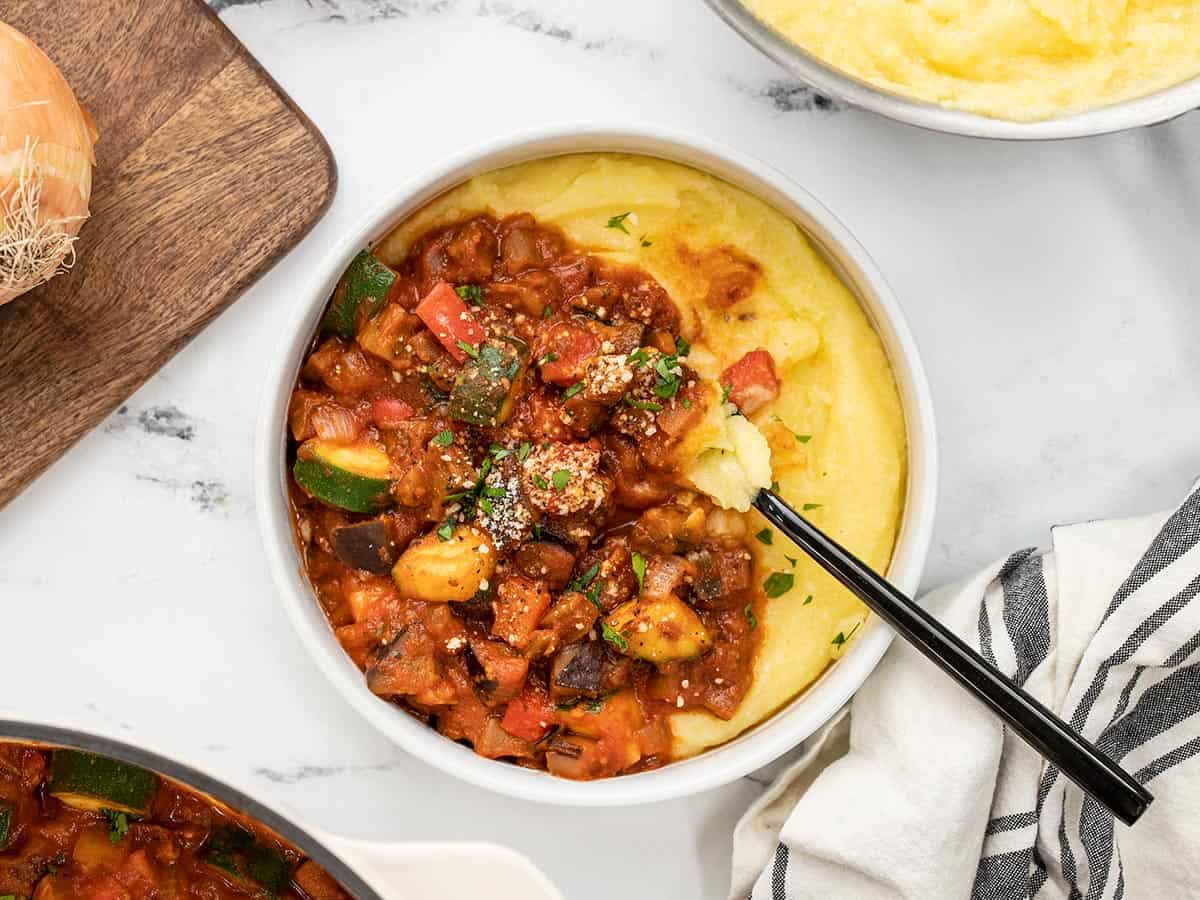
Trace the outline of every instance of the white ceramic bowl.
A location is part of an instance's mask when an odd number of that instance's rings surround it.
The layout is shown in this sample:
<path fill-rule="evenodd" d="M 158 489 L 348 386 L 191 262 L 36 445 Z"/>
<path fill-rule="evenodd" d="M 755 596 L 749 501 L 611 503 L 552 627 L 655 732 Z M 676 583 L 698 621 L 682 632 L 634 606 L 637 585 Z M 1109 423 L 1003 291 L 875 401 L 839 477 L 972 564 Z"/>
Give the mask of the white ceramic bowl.
<path fill-rule="evenodd" d="M 1078 113 L 1036 122 L 1016 122 L 948 108 L 883 89 L 843 72 L 787 39 L 748 10 L 741 0 L 704 0 L 714 11 L 749 42 L 806 83 L 827 95 L 898 121 L 933 130 L 973 137 L 1010 140 L 1051 140 L 1083 137 L 1114 132 L 1167 121 L 1200 107 L 1200 78 L 1191 79 L 1161 91 Z"/>
<path fill-rule="evenodd" d="M 303 573 L 290 520 L 286 486 L 286 422 L 288 401 L 301 363 L 332 290 L 351 257 L 431 199 L 473 175 L 528 160 L 576 152 L 617 151 L 661 157 L 707 171 L 767 201 L 796 221 L 861 301 L 882 338 L 893 367 L 906 416 L 909 445 L 909 477 L 904 517 L 888 576 L 905 591 L 916 589 L 927 553 L 934 514 L 936 487 L 936 440 L 931 397 L 918 353 L 897 301 L 867 253 L 836 218 L 809 193 L 766 164 L 703 139 L 645 126 L 603 126 L 562 124 L 497 140 L 461 154 L 401 186 L 324 256 L 292 318 L 283 323 L 284 340 L 270 367 L 261 409 L 256 448 L 256 501 L 267 558 L 286 608 L 300 636 L 323 672 L 359 712 L 401 747 L 434 766 L 474 784 L 520 798 L 570 805 L 620 805 L 669 799 L 719 786 L 765 765 L 802 741 L 832 716 L 864 681 L 892 640 L 892 630 L 874 617 L 844 657 L 811 687 L 774 716 L 724 746 L 656 770 L 590 782 L 576 782 L 489 759 L 447 739 L 403 711 L 371 694 L 361 673 L 339 645 Z"/>

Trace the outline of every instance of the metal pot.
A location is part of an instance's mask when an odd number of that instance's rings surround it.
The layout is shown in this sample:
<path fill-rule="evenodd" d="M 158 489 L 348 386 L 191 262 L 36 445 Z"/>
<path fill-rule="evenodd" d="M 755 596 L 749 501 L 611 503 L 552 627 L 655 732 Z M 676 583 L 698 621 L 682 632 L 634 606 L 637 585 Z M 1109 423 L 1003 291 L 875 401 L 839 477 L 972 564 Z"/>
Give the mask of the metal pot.
<path fill-rule="evenodd" d="M 545 875 L 519 853 L 497 845 L 481 843 L 389 843 L 350 839 L 301 824 L 299 818 L 257 799 L 253 795 L 187 764 L 106 736 L 47 723 L 0 719 L 0 740 L 83 750 L 140 766 L 209 797 L 264 824 L 325 869 L 357 900 L 453 900 L 465 896 L 485 896 L 493 900 L 564 900 Z"/>
<path fill-rule="evenodd" d="M 741 0 L 704 0 L 714 11 L 748 41 L 796 76 L 822 93 L 897 121 L 933 130 L 972 137 L 1013 140 L 1053 140 L 1098 135 L 1167 121 L 1200 107 L 1200 78 L 1195 78 L 1159 92 L 1064 117 L 1034 122 L 1015 122 L 947 108 L 879 88 L 833 67 L 786 38 L 748 10 Z"/>

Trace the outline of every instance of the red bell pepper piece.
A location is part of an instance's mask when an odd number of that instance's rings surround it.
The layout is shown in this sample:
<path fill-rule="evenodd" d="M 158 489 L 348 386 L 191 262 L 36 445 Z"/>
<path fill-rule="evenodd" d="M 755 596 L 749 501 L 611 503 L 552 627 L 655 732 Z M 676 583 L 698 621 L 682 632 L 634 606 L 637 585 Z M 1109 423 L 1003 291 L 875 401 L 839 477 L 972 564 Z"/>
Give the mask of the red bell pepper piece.
<path fill-rule="evenodd" d="M 780 381 L 776 374 L 773 358 L 767 350 L 760 348 L 749 352 L 723 372 L 719 380 L 721 384 L 729 389 L 728 399 L 745 415 L 751 415 L 779 396 Z"/>
<path fill-rule="evenodd" d="M 371 411 L 372 419 L 377 426 L 384 429 L 394 429 L 399 427 L 401 423 L 413 417 L 416 412 L 409 404 L 402 400 L 389 397 L 380 397 L 373 400 L 371 404 Z"/>
<path fill-rule="evenodd" d="M 486 334 L 451 285 L 446 282 L 439 282 L 418 304 L 415 309 L 416 314 L 437 338 L 450 355 L 458 362 L 463 362 L 469 354 L 463 350 L 460 342 L 476 349 L 484 340 Z"/>

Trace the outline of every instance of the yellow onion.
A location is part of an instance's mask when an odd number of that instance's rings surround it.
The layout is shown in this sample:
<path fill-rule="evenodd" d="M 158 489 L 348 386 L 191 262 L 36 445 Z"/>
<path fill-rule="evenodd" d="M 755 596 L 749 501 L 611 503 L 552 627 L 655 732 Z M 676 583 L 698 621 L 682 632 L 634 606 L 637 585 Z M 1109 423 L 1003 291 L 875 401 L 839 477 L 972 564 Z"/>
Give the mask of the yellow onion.
<path fill-rule="evenodd" d="M 0 21 L 0 305 L 55 276 L 73 263 L 75 237 L 88 215 L 94 157 L 93 147 L 98 133 L 92 120 L 76 99 L 70 87 L 53 62 L 25 35 Z"/>

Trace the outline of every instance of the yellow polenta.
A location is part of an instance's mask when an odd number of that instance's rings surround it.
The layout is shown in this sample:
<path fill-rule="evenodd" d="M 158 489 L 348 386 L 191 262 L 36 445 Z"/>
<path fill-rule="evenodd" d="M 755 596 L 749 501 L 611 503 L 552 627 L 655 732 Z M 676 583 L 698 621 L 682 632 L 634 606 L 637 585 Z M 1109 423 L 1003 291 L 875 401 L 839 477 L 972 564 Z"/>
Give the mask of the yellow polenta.
<path fill-rule="evenodd" d="M 1046 119 L 1152 93 L 1200 75 L 1200 0 L 855 0 L 743 0 L 749 9 L 792 41 L 841 70 L 885 89 L 950 107 L 1015 121 Z"/>
<path fill-rule="evenodd" d="M 821 504 L 809 512 L 815 521 L 880 571 L 889 563 L 901 514 L 906 480 L 906 441 L 900 401 L 884 350 L 862 309 L 792 221 L 760 200 L 720 180 L 687 167 L 646 157 L 610 154 L 579 154 L 526 163 L 478 176 L 432 201 L 389 234 L 374 251 L 386 262 L 398 263 L 415 237 L 432 228 L 485 210 L 497 216 L 530 211 L 539 222 L 556 225 L 574 242 L 596 254 L 643 268 L 660 282 L 676 303 L 693 346 L 688 363 L 712 380 L 747 352 L 762 346 L 772 353 L 783 385 L 779 399 L 753 417 L 771 447 L 771 465 L 784 497 L 796 506 Z M 705 712 L 680 712 L 672 718 L 677 758 L 728 740 L 775 711 L 813 681 L 841 651 L 834 639 L 865 618 L 866 609 L 811 562 L 800 558 L 794 568 L 786 558 L 802 556 L 779 535 L 771 546 L 755 543 L 759 580 L 774 570 L 795 573 L 794 588 L 779 598 L 767 601 L 760 625 L 764 633 L 752 687 L 733 720 L 723 721 Z M 694 261 L 712 252 L 754 262 L 761 270 L 751 293 L 722 310 L 706 303 L 712 272 Z M 750 534 L 765 526 L 758 513 L 747 513 Z M 628 212 L 624 231 L 607 226 L 612 217 Z"/>

